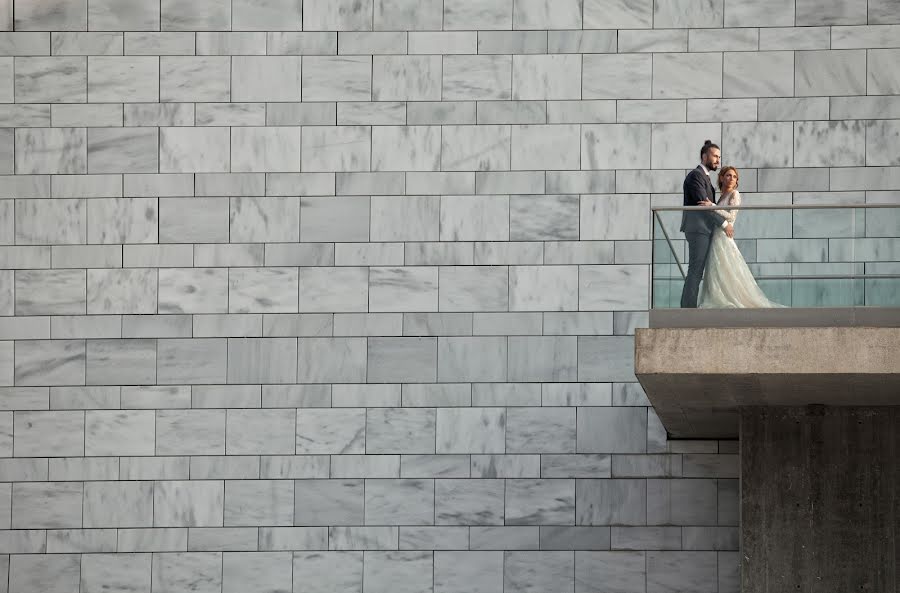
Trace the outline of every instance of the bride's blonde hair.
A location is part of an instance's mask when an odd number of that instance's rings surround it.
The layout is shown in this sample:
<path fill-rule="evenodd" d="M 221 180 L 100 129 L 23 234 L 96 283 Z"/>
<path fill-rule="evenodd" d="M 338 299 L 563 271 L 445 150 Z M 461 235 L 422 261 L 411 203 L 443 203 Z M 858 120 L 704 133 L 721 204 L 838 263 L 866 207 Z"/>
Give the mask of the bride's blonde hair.
<path fill-rule="evenodd" d="M 739 184 L 739 173 L 737 169 L 733 166 L 724 166 L 720 171 L 718 175 L 718 189 L 722 191 L 723 185 L 723 181 L 725 174 L 729 171 L 734 171 L 736 178 L 735 188 L 737 188 Z"/>

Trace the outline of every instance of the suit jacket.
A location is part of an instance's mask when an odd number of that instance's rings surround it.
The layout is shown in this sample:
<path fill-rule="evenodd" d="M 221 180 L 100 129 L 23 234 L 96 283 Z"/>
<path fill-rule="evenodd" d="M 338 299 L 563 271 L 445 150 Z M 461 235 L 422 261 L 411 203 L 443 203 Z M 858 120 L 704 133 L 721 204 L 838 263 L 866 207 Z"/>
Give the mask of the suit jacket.
<path fill-rule="evenodd" d="M 708 199 L 714 203 L 716 192 L 710 179 L 700 165 L 687 175 L 683 184 L 684 206 L 697 206 L 704 199 Z M 680 231 L 685 232 L 695 232 L 711 234 L 715 228 L 723 225 L 723 219 L 711 211 L 684 211 Z"/>

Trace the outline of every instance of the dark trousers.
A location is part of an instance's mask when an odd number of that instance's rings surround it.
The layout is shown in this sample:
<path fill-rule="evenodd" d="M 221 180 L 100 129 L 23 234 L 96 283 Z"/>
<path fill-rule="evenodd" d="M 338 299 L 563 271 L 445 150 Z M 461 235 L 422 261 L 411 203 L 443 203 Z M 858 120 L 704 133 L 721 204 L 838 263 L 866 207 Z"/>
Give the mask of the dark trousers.
<path fill-rule="evenodd" d="M 712 237 L 711 233 L 687 232 L 685 234 L 688 243 L 689 257 L 688 270 L 685 281 L 681 301 L 681 308 L 696 308 L 700 284 L 702 279 Z"/>

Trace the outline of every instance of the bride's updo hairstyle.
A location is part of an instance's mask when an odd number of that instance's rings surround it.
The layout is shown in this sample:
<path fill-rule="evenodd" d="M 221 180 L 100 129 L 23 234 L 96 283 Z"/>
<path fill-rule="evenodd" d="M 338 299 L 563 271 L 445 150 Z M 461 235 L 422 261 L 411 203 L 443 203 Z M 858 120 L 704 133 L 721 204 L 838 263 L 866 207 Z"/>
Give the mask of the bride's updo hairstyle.
<path fill-rule="evenodd" d="M 720 171 L 718 175 L 718 179 L 717 183 L 719 191 L 723 189 L 724 181 L 724 177 L 729 171 L 733 171 L 736 177 L 735 190 L 739 184 L 739 173 L 737 169 L 733 166 L 724 166 Z"/>

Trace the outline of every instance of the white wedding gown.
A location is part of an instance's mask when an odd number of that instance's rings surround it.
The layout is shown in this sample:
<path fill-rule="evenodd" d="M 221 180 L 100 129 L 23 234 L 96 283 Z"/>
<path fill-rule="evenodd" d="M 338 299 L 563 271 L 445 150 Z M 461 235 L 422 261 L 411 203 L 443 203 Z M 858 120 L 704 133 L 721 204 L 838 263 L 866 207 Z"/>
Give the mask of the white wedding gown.
<path fill-rule="evenodd" d="M 714 230 L 707 258 L 699 300 L 699 308 L 771 308 L 783 306 L 768 299 L 756 282 L 734 240 L 726 235 L 722 227 Z M 739 192 L 735 190 L 727 194 L 723 194 L 717 204 L 721 206 L 738 206 L 741 201 Z M 715 213 L 733 224 L 739 210 L 716 210 Z"/>

